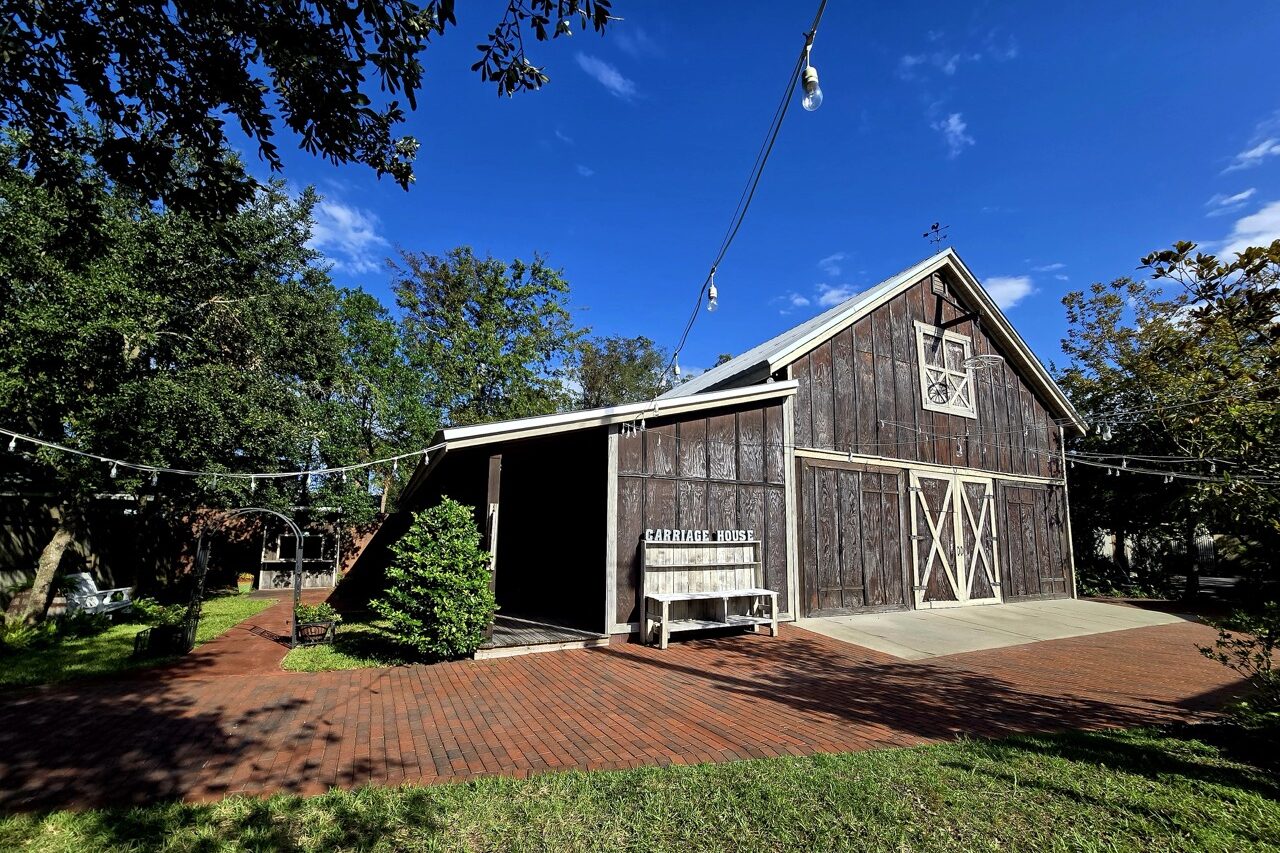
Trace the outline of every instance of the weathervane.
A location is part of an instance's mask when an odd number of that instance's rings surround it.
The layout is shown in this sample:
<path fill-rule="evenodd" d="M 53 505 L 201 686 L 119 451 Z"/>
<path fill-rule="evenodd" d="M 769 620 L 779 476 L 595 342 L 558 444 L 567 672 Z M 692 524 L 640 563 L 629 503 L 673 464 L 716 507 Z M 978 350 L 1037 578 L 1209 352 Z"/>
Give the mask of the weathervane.
<path fill-rule="evenodd" d="M 938 222 L 934 222 L 930 228 L 922 234 L 922 237 L 929 240 L 935 247 L 940 245 L 948 239 L 948 233 L 949 225 L 942 225 Z"/>

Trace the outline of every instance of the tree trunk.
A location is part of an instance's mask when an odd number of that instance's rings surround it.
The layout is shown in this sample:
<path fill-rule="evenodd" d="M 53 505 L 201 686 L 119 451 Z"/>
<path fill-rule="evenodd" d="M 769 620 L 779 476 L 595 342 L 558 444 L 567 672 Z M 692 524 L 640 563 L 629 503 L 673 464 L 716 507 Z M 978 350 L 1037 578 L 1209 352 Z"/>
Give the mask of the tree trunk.
<path fill-rule="evenodd" d="M 77 529 L 73 512 L 64 506 L 60 511 L 58 523 L 51 538 L 42 551 L 38 560 L 36 576 L 23 609 L 19 614 L 19 621 L 27 623 L 41 622 L 45 620 L 52 598 L 51 591 L 53 582 L 64 553 L 74 540 Z"/>
<path fill-rule="evenodd" d="M 1118 527 L 1113 533 L 1113 552 L 1112 557 L 1122 588 L 1127 589 L 1133 584 L 1134 580 L 1127 547 L 1127 530 Z"/>
<path fill-rule="evenodd" d="M 1184 526 L 1184 539 L 1186 575 L 1183 598 L 1190 603 L 1198 597 L 1200 584 L 1200 570 L 1197 545 L 1197 526 L 1195 520 L 1190 520 Z"/>

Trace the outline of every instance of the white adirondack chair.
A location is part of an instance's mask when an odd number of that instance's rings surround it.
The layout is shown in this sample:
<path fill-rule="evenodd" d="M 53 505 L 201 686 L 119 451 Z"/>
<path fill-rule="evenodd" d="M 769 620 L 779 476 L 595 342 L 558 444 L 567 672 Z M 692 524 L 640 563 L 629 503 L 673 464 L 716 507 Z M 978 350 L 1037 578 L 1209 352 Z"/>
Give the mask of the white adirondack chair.
<path fill-rule="evenodd" d="M 74 573 L 66 576 L 64 582 L 64 592 L 69 613 L 82 612 L 93 614 L 103 614 L 131 608 L 133 604 L 129 587 L 100 590 L 89 573 Z"/>

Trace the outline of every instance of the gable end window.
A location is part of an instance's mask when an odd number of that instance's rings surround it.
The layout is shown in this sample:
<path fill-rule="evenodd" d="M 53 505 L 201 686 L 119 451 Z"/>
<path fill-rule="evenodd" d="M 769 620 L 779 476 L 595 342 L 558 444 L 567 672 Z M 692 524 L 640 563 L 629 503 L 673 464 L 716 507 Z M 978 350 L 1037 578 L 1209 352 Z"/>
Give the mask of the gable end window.
<path fill-rule="evenodd" d="M 968 337 L 918 322 L 916 326 L 917 348 L 923 409 L 972 418 L 976 417 L 973 371 L 964 364 L 972 355 L 972 340 Z"/>

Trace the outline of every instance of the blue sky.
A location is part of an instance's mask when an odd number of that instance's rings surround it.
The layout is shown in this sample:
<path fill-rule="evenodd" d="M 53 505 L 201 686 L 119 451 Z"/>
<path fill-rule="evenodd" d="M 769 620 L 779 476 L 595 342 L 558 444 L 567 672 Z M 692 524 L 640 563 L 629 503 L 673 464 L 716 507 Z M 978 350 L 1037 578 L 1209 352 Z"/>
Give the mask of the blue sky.
<path fill-rule="evenodd" d="M 685 368 L 710 365 L 720 352 L 737 353 L 932 253 L 921 234 L 934 220 L 950 225 L 950 242 L 994 294 L 1043 360 L 1058 359 L 1065 291 L 1132 273 L 1144 253 L 1189 238 L 1217 250 L 1280 237 L 1280 65 L 1272 60 L 1280 35 L 1280 4 L 1243 2 L 1139 4 L 852 3 L 830 2 L 813 50 L 826 101 L 814 114 L 793 104 L 743 230 L 717 275 L 722 310 L 702 314 L 680 359 Z M 382 261 L 398 247 L 438 253 L 462 243 L 504 259 L 544 252 L 572 284 L 575 316 L 601 334 L 646 335 L 667 346 L 674 345 L 722 236 L 812 15 L 811 4 L 615 1 L 619 21 L 603 39 L 589 32 L 535 46 L 530 58 L 552 77 L 546 89 L 502 100 L 469 69 L 476 45 L 500 13 L 499 4 L 469 4 L 459 12 L 462 24 L 426 52 L 427 83 L 406 131 L 421 139 L 417 184 L 408 193 L 360 166 L 334 167 L 296 151 L 287 154 L 286 177 L 294 184 L 314 184 L 325 196 L 315 243 L 334 263 L 334 279 L 391 300 Z"/>

